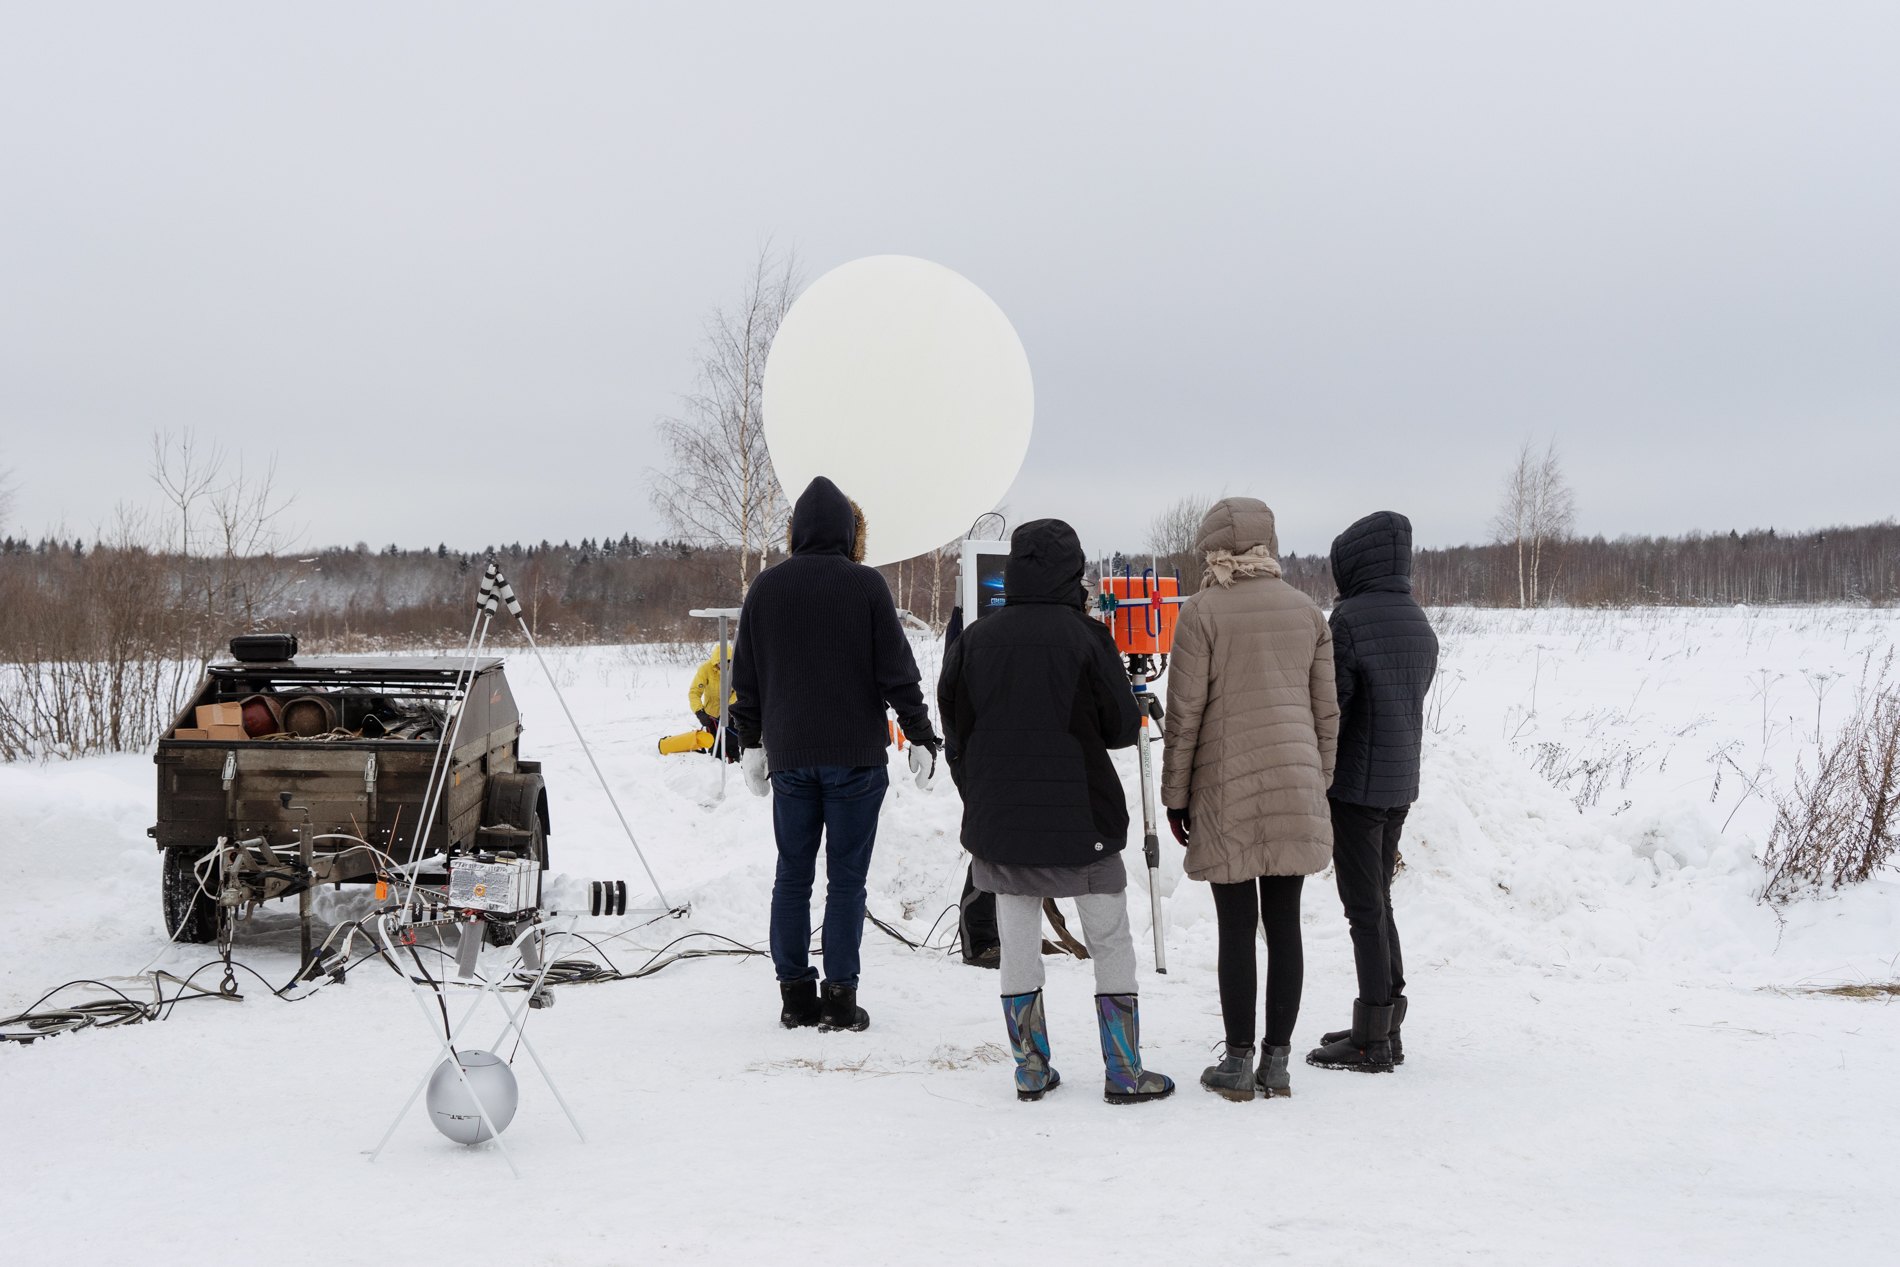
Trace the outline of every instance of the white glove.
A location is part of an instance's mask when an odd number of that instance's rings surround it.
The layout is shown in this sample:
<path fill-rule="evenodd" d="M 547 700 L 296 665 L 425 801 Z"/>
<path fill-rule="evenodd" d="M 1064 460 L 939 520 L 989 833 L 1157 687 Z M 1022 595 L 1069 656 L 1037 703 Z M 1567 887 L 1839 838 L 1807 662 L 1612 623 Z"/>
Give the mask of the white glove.
<path fill-rule="evenodd" d="M 937 758 L 935 749 L 919 744 L 910 744 L 907 749 L 909 767 L 914 777 L 917 788 L 927 791 L 931 789 Z"/>
<path fill-rule="evenodd" d="M 746 749 L 741 756 L 740 765 L 748 788 L 755 796 L 766 797 L 770 789 L 769 771 L 766 752 L 762 747 Z"/>

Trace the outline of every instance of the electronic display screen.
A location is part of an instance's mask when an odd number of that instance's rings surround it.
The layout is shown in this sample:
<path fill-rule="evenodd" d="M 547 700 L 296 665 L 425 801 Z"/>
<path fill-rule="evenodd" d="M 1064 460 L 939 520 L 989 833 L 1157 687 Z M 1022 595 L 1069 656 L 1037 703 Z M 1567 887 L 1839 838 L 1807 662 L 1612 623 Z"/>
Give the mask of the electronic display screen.
<path fill-rule="evenodd" d="M 1004 576 L 1009 548 L 1007 542 L 990 540 L 965 540 L 960 547 L 960 571 L 958 583 L 958 601 L 963 610 L 966 624 L 1003 608 L 1006 604 Z"/>
<path fill-rule="evenodd" d="M 976 557 L 976 577 L 977 607 L 975 614 L 978 618 L 1006 606 L 1004 571 L 1008 556 L 997 554 L 983 554 Z"/>

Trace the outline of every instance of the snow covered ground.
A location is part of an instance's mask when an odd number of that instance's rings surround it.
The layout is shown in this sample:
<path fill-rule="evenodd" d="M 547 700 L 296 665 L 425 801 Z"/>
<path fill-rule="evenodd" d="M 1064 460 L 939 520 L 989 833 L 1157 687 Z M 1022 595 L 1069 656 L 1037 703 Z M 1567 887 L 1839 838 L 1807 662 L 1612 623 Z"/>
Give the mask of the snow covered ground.
<path fill-rule="evenodd" d="M 1143 976 L 1144 1053 L 1183 1086 L 1170 1102 L 1131 1109 L 1102 1105 L 1087 964 L 1052 960 L 1048 1007 L 1062 1090 L 1037 1106 L 1014 1102 L 993 976 L 866 929 L 862 1035 L 780 1030 L 770 963 L 762 958 L 685 961 L 645 980 L 565 987 L 529 1030 L 589 1133 L 581 1145 L 524 1059 L 521 1111 L 506 1136 L 525 1175 L 517 1184 L 492 1146 L 467 1151 L 437 1137 L 417 1110 L 376 1165 L 365 1159 L 432 1052 L 409 991 L 375 963 L 293 1005 L 243 979 L 244 1003 L 188 1002 L 164 1022 L 0 1048 L 0 1239 L 7 1261 L 336 1264 L 419 1257 L 520 1263 L 1126 1261 L 1733 1263 L 1884 1257 L 1900 1107 L 1900 1009 L 1810 989 L 1900 976 L 1900 883 L 1892 877 L 1778 913 L 1755 902 L 1768 806 L 1748 783 L 1778 780 L 1846 715 L 1864 658 L 1894 645 L 1896 615 L 1858 610 L 1438 613 L 1445 651 L 1421 800 L 1409 824 L 1396 899 L 1411 979 L 1406 1066 L 1384 1078 L 1294 1068 L 1294 1098 L 1232 1105 L 1193 1085 L 1219 1038 L 1212 902 L 1165 848 L 1170 974 Z M 150 960 L 181 974 L 206 961 L 203 948 L 167 947 L 158 916 L 150 760 L 130 757 L 0 769 L 0 1014 L 75 976 L 121 985 Z M 688 666 L 642 648 L 555 651 L 558 672 L 668 893 L 694 913 L 605 943 L 623 968 L 690 929 L 763 944 L 772 860 L 768 807 L 701 757 L 658 757 L 653 740 L 685 726 Z M 946 779 L 929 795 L 894 777 L 871 878 L 871 911 L 920 941 L 960 884 L 956 795 Z M 557 896 L 575 896 L 586 879 L 641 874 L 532 660 L 510 668 L 552 790 Z M 1306 990 L 1295 1053 L 1346 1020 L 1353 991 L 1349 944 L 1328 873 L 1306 887 Z M 292 907 L 243 930 L 237 956 L 276 982 L 295 970 Z M 1130 893 L 1145 961 L 1147 895 Z M 632 922 L 590 920 L 596 937 Z"/>

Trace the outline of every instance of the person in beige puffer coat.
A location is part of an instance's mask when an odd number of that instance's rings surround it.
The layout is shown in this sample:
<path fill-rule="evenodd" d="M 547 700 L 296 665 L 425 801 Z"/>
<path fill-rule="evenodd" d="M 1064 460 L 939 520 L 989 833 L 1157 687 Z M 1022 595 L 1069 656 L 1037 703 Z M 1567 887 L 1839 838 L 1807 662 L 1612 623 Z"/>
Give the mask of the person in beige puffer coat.
<path fill-rule="evenodd" d="M 1207 563 L 1201 590 L 1180 609 L 1168 674 L 1162 796 L 1174 835 L 1187 849 L 1186 872 L 1212 885 L 1219 924 L 1219 980 L 1226 1041 L 1225 1058 L 1202 1075 L 1202 1086 L 1235 1100 L 1291 1094 L 1286 1065 L 1304 979 L 1298 908 L 1303 878 L 1329 865 L 1333 841 L 1327 790 L 1333 778 L 1339 720 L 1330 629 L 1317 604 L 1281 579 L 1274 513 L 1256 498 L 1225 498 L 1204 518 L 1195 547 Z M 1263 922 L 1268 946 L 1265 1044 L 1257 1076 L 1253 1056 L 1257 1002 L 1254 939 Z"/>

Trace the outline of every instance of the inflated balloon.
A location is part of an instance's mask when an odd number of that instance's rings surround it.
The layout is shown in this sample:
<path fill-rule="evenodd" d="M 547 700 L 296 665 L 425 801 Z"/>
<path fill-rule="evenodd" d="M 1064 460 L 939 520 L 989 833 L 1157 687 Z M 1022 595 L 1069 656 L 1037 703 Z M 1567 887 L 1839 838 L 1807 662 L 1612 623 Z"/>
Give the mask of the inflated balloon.
<path fill-rule="evenodd" d="M 763 385 L 765 437 L 780 484 L 793 501 L 814 476 L 826 475 L 863 508 L 867 524 L 867 563 L 878 565 L 913 557 L 960 538 L 977 516 L 992 509 L 1009 489 L 1027 452 L 1033 418 L 1033 386 L 1027 356 L 1007 316 L 980 288 L 947 267 L 908 256 L 873 256 L 847 263 L 824 274 L 801 295 L 784 318 L 769 356 Z"/>

